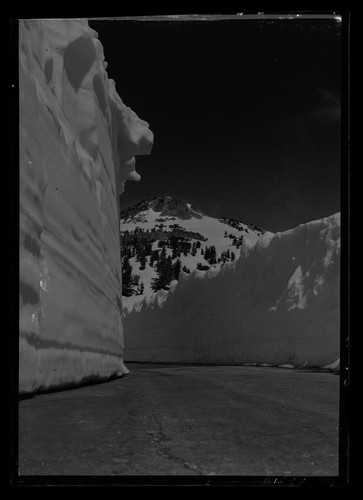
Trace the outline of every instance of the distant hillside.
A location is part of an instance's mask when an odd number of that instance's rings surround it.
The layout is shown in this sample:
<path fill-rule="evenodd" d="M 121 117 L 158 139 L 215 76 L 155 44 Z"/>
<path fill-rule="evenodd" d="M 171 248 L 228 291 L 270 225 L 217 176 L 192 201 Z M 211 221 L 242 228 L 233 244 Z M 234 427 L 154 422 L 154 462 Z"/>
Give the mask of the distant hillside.
<path fill-rule="evenodd" d="M 128 297 L 138 295 L 149 295 L 160 289 L 169 289 L 170 283 L 179 277 L 180 270 L 189 273 L 196 269 L 207 271 L 210 267 L 218 268 L 239 257 L 242 240 L 253 243 L 265 232 L 262 228 L 236 219 L 228 218 L 219 219 L 208 216 L 195 206 L 174 197 L 167 196 L 150 198 L 136 203 L 121 212 L 121 241 L 123 265 L 123 295 Z"/>

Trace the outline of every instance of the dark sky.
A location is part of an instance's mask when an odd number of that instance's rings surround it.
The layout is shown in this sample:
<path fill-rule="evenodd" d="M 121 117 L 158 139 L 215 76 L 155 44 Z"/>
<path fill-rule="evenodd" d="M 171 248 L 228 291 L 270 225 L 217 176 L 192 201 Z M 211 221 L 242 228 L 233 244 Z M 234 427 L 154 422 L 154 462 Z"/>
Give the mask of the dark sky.
<path fill-rule="evenodd" d="M 180 197 L 196 205 L 210 215 L 232 217 L 256 224 L 274 232 L 291 228 L 301 223 L 327 216 L 340 210 L 340 145 L 341 23 L 333 19 L 238 20 L 200 21 L 142 21 L 92 20 L 89 25 L 98 32 L 105 54 L 108 75 L 116 81 L 116 88 L 122 100 L 150 125 L 155 137 L 151 155 L 136 158 L 136 168 L 142 177 L 140 182 L 127 182 L 125 192 L 121 198 L 121 209 L 145 197 L 168 195 Z"/>

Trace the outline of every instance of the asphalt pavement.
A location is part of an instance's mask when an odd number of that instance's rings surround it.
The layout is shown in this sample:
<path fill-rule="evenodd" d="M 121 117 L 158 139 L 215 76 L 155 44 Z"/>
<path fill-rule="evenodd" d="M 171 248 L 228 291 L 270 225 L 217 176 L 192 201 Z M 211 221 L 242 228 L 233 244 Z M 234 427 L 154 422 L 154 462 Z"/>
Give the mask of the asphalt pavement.
<path fill-rule="evenodd" d="M 19 475 L 166 476 L 171 475 L 202 476 L 338 476 L 339 413 L 339 378 L 336 374 L 267 367 L 227 366 L 174 366 L 135 363 L 127 365 L 130 370 L 130 375 L 104 383 L 68 390 L 37 395 L 19 402 Z"/>

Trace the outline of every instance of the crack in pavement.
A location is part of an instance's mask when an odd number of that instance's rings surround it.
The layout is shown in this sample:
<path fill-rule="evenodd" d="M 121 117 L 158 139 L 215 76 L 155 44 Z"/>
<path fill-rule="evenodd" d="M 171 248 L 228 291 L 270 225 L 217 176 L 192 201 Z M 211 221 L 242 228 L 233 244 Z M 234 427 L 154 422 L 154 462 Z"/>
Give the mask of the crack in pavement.
<path fill-rule="evenodd" d="M 147 431 L 147 434 L 151 435 L 151 440 L 157 451 L 158 455 L 159 455 L 169 460 L 171 460 L 179 464 L 186 469 L 194 472 L 199 475 L 215 475 L 215 473 L 207 470 L 181 458 L 181 457 L 174 455 L 168 449 L 167 442 L 169 439 L 166 435 L 165 431 L 162 424 L 154 412 L 151 417 L 157 429 L 156 431 Z"/>

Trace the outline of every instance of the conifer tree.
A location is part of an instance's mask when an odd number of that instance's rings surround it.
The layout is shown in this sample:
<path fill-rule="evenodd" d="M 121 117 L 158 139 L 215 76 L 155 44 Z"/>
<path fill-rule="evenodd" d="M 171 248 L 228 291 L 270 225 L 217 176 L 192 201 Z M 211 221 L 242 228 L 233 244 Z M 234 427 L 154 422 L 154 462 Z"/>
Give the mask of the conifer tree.
<path fill-rule="evenodd" d="M 173 279 L 178 280 L 181 269 L 181 263 L 180 259 L 177 259 L 175 263 L 173 264 L 172 269 L 172 275 Z"/>
<path fill-rule="evenodd" d="M 151 286 L 153 291 L 157 291 L 161 289 L 167 289 L 172 279 L 172 261 L 171 256 L 166 257 L 166 250 L 164 246 L 156 266 L 157 277 L 153 279 Z"/>
<path fill-rule="evenodd" d="M 145 253 L 141 253 L 139 260 L 140 264 L 139 270 L 144 270 L 146 266 L 146 257 Z"/>
<path fill-rule="evenodd" d="M 202 263 L 198 262 L 196 268 L 199 270 L 205 271 L 209 269 L 209 266 L 201 264 Z"/>
<path fill-rule="evenodd" d="M 140 279 L 140 275 L 132 275 L 132 284 L 137 287 L 138 287 L 138 286 Z"/>
<path fill-rule="evenodd" d="M 155 261 L 159 260 L 159 251 L 157 250 L 153 250 L 151 253 L 149 260 L 149 264 L 152 268 L 153 266 Z"/>
<path fill-rule="evenodd" d="M 217 262 L 216 249 L 214 245 L 210 246 L 212 247 L 206 247 L 204 257 L 211 265 L 216 263 Z"/>
<path fill-rule="evenodd" d="M 127 297 L 132 295 L 133 293 L 132 270 L 132 267 L 129 261 L 129 260 L 126 256 L 123 258 L 122 265 L 122 295 L 126 296 Z"/>
<path fill-rule="evenodd" d="M 211 248 L 211 254 L 209 262 L 211 264 L 215 264 L 216 262 L 216 249 L 214 245 Z"/>

